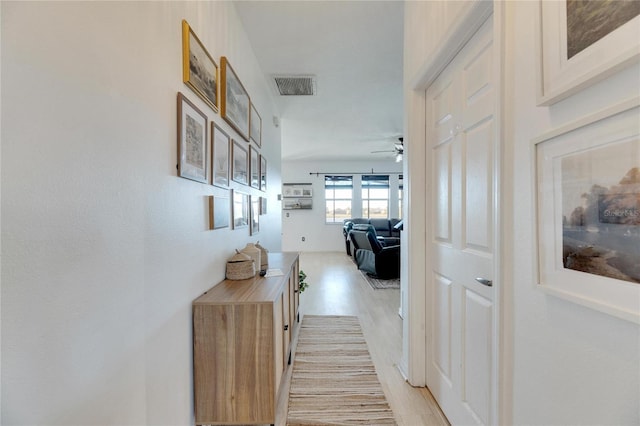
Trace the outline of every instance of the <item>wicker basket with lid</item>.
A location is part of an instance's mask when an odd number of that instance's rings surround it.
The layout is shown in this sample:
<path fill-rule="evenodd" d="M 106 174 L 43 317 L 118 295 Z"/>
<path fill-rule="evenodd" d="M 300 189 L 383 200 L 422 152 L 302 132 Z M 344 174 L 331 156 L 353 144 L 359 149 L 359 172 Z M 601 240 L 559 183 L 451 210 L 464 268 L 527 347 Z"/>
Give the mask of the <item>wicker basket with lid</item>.
<path fill-rule="evenodd" d="M 251 257 L 236 250 L 236 254 L 227 261 L 226 268 L 226 278 L 230 280 L 242 280 L 254 277 L 256 272 L 254 260 Z"/>

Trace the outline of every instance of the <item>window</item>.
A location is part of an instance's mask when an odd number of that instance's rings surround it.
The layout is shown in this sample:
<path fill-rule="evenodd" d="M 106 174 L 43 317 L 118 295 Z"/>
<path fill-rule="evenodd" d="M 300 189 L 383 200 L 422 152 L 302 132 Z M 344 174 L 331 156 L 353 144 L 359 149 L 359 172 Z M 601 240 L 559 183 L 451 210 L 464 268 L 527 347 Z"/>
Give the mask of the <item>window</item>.
<path fill-rule="evenodd" d="M 362 209 L 363 217 L 370 218 L 389 218 L 389 175 L 362 175 Z"/>
<path fill-rule="evenodd" d="M 399 211 L 398 209 L 399 214 L 398 217 L 401 218 L 403 217 L 402 203 L 403 199 L 403 175 L 399 175 L 398 197 L 399 203 Z"/>
<path fill-rule="evenodd" d="M 325 175 L 325 191 L 326 213 L 326 223 L 342 223 L 344 219 L 351 218 L 352 216 L 353 177 L 354 176 L 337 176 Z"/>

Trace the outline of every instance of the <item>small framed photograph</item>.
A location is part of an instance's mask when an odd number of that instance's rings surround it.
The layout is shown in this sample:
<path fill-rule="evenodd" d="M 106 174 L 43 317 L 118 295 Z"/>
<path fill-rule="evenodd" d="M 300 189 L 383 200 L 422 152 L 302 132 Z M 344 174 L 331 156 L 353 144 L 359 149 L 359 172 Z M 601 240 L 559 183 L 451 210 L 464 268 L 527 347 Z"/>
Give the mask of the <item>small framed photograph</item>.
<path fill-rule="evenodd" d="M 260 156 L 257 150 L 252 146 L 250 146 L 250 186 L 255 188 L 260 189 L 260 165 L 259 158 Z"/>
<path fill-rule="evenodd" d="M 261 147 L 262 125 L 262 121 L 261 118 L 256 109 L 254 104 L 251 102 L 250 126 L 250 139 L 259 147 Z"/>
<path fill-rule="evenodd" d="M 211 126 L 212 142 L 212 184 L 226 189 L 229 185 L 229 169 L 230 147 L 230 138 L 219 126 L 212 122 Z"/>
<path fill-rule="evenodd" d="M 232 190 L 232 197 L 233 201 L 232 205 L 233 225 L 233 229 L 240 229 L 249 227 L 250 215 L 250 207 L 249 194 L 242 193 L 236 190 Z"/>
<path fill-rule="evenodd" d="M 246 185 L 249 185 L 248 178 L 248 154 L 247 149 L 243 146 L 237 141 L 233 140 L 232 145 L 232 171 L 233 181 Z"/>
<path fill-rule="evenodd" d="M 250 105 L 250 99 L 248 93 L 235 72 L 229 63 L 227 58 L 223 56 L 221 59 L 221 116 L 247 141 L 249 141 Z"/>
<path fill-rule="evenodd" d="M 259 219 L 260 211 L 260 197 L 256 196 L 250 196 L 251 207 L 251 211 L 250 215 L 251 219 L 250 224 L 250 235 L 255 235 L 259 233 L 260 229 L 260 223 Z"/>
<path fill-rule="evenodd" d="M 260 156 L 260 190 L 262 191 L 266 191 L 267 189 L 267 162 L 265 158 L 261 155 Z"/>
<path fill-rule="evenodd" d="M 230 225 L 230 201 L 228 197 L 209 196 L 209 217 L 210 229 L 212 230 L 229 227 Z"/>
<path fill-rule="evenodd" d="M 181 177 L 203 183 L 208 183 L 208 149 L 207 128 L 208 118 L 197 107 L 179 92 L 177 98 L 177 117 L 178 121 L 177 125 L 178 141 L 178 175 Z"/>
<path fill-rule="evenodd" d="M 183 19 L 182 25 L 183 67 L 183 81 L 216 112 L 218 111 L 217 80 L 218 82 L 218 66 L 187 22 Z"/>
<path fill-rule="evenodd" d="M 640 38 L 640 1 L 579 1 L 575 0 L 555 1 L 539 0 L 537 49 L 540 62 L 539 73 L 538 105 L 551 105 L 605 78 L 638 61 L 640 57 L 640 50 L 636 44 L 628 41 Z"/>
<path fill-rule="evenodd" d="M 640 324 L 640 133 L 638 100 L 633 100 L 616 106 L 542 136 L 534 141 L 536 162 L 538 288 L 555 296 Z"/>

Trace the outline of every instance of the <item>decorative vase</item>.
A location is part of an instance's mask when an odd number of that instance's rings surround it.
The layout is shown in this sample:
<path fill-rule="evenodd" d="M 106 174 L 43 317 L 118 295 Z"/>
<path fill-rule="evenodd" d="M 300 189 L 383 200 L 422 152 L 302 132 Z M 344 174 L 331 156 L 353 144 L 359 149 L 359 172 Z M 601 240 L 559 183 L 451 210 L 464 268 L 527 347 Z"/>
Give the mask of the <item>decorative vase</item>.
<path fill-rule="evenodd" d="M 240 250 L 240 252 L 249 256 L 254 261 L 255 269 L 259 271 L 261 264 L 261 251 L 252 243 L 248 243 L 244 248 Z"/>
<path fill-rule="evenodd" d="M 258 241 L 255 245 L 255 247 L 259 249 L 261 253 L 261 263 L 258 268 L 262 271 L 266 271 L 268 268 L 268 251 L 264 247 L 260 245 Z"/>

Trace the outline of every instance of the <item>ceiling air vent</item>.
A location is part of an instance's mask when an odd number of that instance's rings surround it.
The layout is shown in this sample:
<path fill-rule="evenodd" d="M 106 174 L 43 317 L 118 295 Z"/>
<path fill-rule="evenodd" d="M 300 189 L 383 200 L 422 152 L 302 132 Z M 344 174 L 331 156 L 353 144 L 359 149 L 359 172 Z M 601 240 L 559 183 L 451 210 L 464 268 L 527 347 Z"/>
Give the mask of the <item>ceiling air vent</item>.
<path fill-rule="evenodd" d="M 303 75 L 295 75 L 291 76 L 274 76 L 275 83 L 279 94 L 283 96 L 308 96 L 316 94 L 316 83 L 315 76 Z"/>

